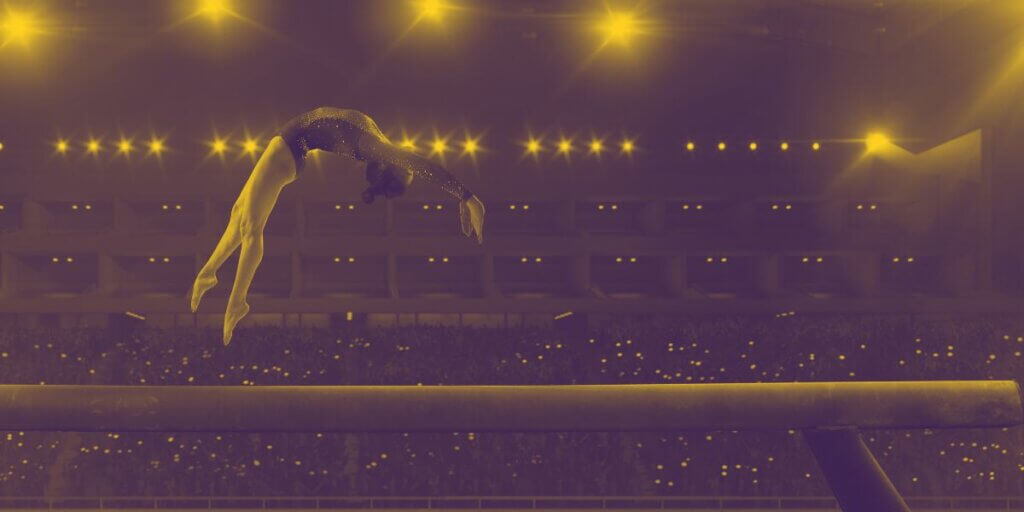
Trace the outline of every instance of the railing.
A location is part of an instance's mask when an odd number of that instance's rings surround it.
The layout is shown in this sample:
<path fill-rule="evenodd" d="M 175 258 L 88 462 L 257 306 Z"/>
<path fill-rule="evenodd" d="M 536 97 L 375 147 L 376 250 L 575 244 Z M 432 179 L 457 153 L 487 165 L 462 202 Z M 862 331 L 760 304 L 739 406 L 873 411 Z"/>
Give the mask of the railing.
<path fill-rule="evenodd" d="M 221 509 L 244 510 L 273 509 L 316 510 L 389 509 L 417 510 L 488 509 L 517 509 L 555 510 L 568 509 L 637 510 L 648 509 L 702 511 L 733 510 L 840 510 L 833 497 L 765 497 L 639 496 L 591 497 L 583 496 L 469 496 L 447 497 L 377 497 L 0 497 L 0 509 L 37 510 L 67 509 L 132 510 L 146 509 L 165 510 L 173 509 L 204 510 Z M 1024 496 L 1008 497 L 910 497 L 905 499 L 912 510 L 993 510 L 1024 511 Z"/>

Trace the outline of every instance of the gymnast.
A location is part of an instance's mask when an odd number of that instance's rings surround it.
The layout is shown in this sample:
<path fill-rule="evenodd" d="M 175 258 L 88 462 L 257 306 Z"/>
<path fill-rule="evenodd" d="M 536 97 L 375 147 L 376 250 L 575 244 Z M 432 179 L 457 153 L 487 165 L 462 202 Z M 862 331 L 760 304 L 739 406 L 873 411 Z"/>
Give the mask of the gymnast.
<path fill-rule="evenodd" d="M 313 150 L 320 150 L 349 156 L 366 163 L 365 175 L 369 185 L 362 193 L 362 200 L 369 205 L 378 195 L 390 199 L 402 195 L 415 177 L 434 183 L 447 193 L 459 199 L 459 216 L 462 233 L 482 244 L 485 209 L 479 198 L 440 165 L 391 143 L 369 116 L 356 110 L 322 107 L 299 115 L 288 122 L 277 136 L 273 137 L 260 157 L 233 206 L 227 226 L 215 249 L 195 279 L 191 294 L 191 311 L 196 312 L 204 294 L 217 283 L 216 272 L 237 247 L 241 247 L 235 280 L 229 297 L 223 325 L 223 344 L 229 345 L 235 325 L 249 312 L 249 306 L 245 300 L 253 277 L 263 255 L 263 229 L 282 189 L 297 178 L 303 169 L 307 153 Z"/>

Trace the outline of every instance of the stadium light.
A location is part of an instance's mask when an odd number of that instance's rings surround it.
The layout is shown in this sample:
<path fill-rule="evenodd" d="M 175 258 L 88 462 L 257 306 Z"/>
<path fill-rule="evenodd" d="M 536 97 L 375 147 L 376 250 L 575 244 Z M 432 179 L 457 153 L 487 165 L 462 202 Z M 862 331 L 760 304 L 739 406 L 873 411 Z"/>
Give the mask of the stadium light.
<path fill-rule="evenodd" d="M 637 21 L 634 15 L 628 12 L 617 12 L 609 11 L 602 21 L 600 22 L 598 27 L 605 36 L 603 46 L 614 43 L 624 46 L 628 46 L 632 38 L 638 32 Z"/>
<path fill-rule="evenodd" d="M 440 21 L 443 17 L 445 11 L 452 7 L 442 0 L 420 0 L 417 2 L 417 6 L 419 13 L 419 19 L 429 19 L 433 21 Z"/>
<path fill-rule="evenodd" d="M 624 139 L 621 144 L 621 152 L 630 156 L 635 148 L 634 142 L 629 139 Z"/>
<path fill-rule="evenodd" d="M 33 36 L 43 33 L 36 18 L 33 14 L 13 10 L 8 8 L 3 21 L 0 25 L 0 32 L 2 32 L 2 43 L 0 43 L 0 49 L 12 43 L 16 43 L 27 49 Z"/>
<path fill-rule="evenodd" d="M 232 7 L 230 0 L 199 0 L 195 14 L 206 17 L 215 23 L 219 22 L 223 18 L 227 16 L 237 16 Z"/>
<path fill-rule="evenodd" d="M 539 154 L 542 148 L 541 140 L 530 136 L 527 140 L 523 145 L 525 149 L 525 153 L 530 155 L 536 158 Z"/>
<path fill-rule="evenodd" d="M 153 137 L 150 141 L 148 145 L 149 149 L 149 153 L 158 157 L 165 151 L 166 151 L 166 147 L 163 140 L 155 137 Z"/>
<path fill-rule="evenodd" d="M 130 139 L 124 138 L 122 137 L 118 144 L 118 153 L 128 156 L 133 149 L 132 143 Z"/>
<path fill-rule="evenodd" d="M 595 138 L 590 141 L 589 148 L 591 154 L 600 155 L 604 148 L 603 145 L 603 141 L 599 139 Z"/>
<path fill-rule="evenodd" d="M 258 149 L 258 144 L 256 140 L 251 138 L 247 138 L 242 145 L 244 153 L 251 155 L 254 155 Z"/>
<path fill-rule="evenodd" d="M 482 151 L 479 141 L 481 137 L 471 137 L 467 132 L 465 139 L 462 143 L 462 151 L 461 156 L 467 156 L 476 164 L 477 153 Z"/>
<path fill-rule="evenodd" d="M 572 143 L 571 139 L 562 138 L 559 142 L 558 147 L 558 153 L 568 156 L 572 150 Z"/>
<path fill-rule="evenodd" d="M 446 140 L 436 136 L 432 144 L 432 154 L 437 154 L 443 156 L 448 149 Z"/>
<path fill-rule="evenodd" d="M 875 132 L 869 134 L 865 139 L 865 144 L 868 152 L 870 153 L 879 151 L 891 142 L 885 134 L 879 132 Z"/>
<path fill-rule="evenodd" d="M 228 145 L 227 140 L 219 137 L 215 136 L 213 140 L 207 143 L 211 149 L 211 155 L 217 155 L 222 156 L 226 150 Z"/>
<path fill-rule="evenodd" d="M 88 153 L 93 155 L 97 155 L 101 149 L 101 145 L 99 139 L 92 138 L 87 141 L 85 146 Z"/>

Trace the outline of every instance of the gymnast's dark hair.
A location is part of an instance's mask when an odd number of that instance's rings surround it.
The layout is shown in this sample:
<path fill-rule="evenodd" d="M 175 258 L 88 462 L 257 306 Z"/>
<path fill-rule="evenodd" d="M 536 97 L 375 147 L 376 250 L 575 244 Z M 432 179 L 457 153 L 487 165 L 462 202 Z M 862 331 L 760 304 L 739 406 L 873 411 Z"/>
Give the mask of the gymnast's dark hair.
<path fill-rule="evenodd" d="M 400 196 L 404 193 L 407 184 L 409 180 L 403 179 L 407 173 L 403 170 L 393 166 L 370 160 L 366 166 L 366 179 L 370 186 L 362 192 L 362 198 L 365 203 L 369 204 L 373 202 L 377 196 L 383 196 L 389 199 Z"/>

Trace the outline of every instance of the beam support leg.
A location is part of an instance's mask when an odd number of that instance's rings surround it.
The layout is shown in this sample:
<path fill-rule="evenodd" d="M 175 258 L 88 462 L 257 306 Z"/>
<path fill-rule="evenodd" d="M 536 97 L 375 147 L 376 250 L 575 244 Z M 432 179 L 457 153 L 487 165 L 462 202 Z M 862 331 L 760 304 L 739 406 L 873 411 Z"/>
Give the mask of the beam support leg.
<path fill-rule="evenodd" d="M 803 435 L 835 496 L 843 512 L 910 512 L 909 508 L 868 448 L 857 429 L 832 429 L 802 430 Z"/>

